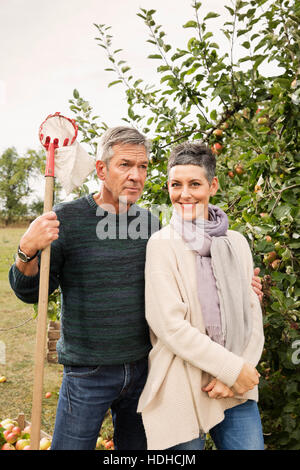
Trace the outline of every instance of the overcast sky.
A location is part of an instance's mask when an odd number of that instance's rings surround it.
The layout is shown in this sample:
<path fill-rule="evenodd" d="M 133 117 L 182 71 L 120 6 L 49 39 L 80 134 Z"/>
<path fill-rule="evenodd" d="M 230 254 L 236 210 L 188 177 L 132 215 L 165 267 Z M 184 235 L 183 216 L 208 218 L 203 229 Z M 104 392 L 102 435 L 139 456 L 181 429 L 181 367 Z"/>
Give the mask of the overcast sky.
<path fill-rule="evenodd" d="M 115 49 L 123 48 L 122 58 L 126 59 L 132 67 L 134 74 L 151 82 L 156 79 L 155 72 L 156 62 L 145 59 L 154 50 L 148 42 L 148 29 L 137 15 L 140 7 L 157 10 L 156 19 L 163 27 L 171 44 L 183 48 L 192 31 L 181 28 L 184 23 L 193 18 L 193 11 L 190 0 L 9 0 L 0 0 L 0 152 L 10 146 L 15 146 L 21 154 L 28 148 L 39 148 L 38 129 L 40 124 L 48 114 L 58 111 L 64 114 L 74 116 L 69 109 L 68 101 L 72 96 L 73 89 L 77 88 L 83 97 L 89 101 L 98 115 L 110 125 L 118 125 L 127 111 L 122 84 L 107 89 L 107 84 L 116 77 L 103 69 L 109 66 L 104 50 L 98 46 L 94 38 L 98 33 L 92 23 L 111 24 Z M 210 21 L 220 27 L 224 20 L 226 2 L 221 1 L 203 0 L 204 11 L 215 11 L 222 14 L 222 18 Z"/>
<path fill-rule="evenodd" d="M 120 119 L 128 114 L 124 90 L 121 84 L 108 88 L 108 84 L 117 77 L 112 73 L 104 71 L 109 65 L 104 49 L 98 46 L 95 40 L 97 33 L 94 23 L 112 26 L 113 44 L 114 49 L 122 48 L 123 52 L 118 57 L 125 59 L 132 68 L 134 77 L 145 79 L 146 83 L 159 83 L 160 76 L 155 72 L 159 61 L 147 59 L 148 54 L 158 53 L 153 46 L 146 42 L 149 37 L 148 29 L 141 18 L 137 16 L 140 8 L 157 10 L 155 18 L 167 35 L 167 40 L 174 47 L 185 48 L 192 30 L 182 28 L 183 24 L 194 18 L 194 11 L 189 0 L 0 0 L 0 152 L 13 145 L 22 156 L 28 148 L 38 149 L 40 145 L 38 137 L 38 130 L 41 123 L 48 115 L 57 111 L 71 117 L 76 117 L 70 110 L 68 101 L 72 96 L 74 88 L 78 89 L 82 97 L 89 101 L 97 115 L 110 126 L 125 123 Z M 224 23 L 230 17 L 224 5 L 232 5 L 232 0 L 203 0 L 201 10 L 202 19 L 210 10 L 220 14 L 219 18 L 209 20 L 209 28 L 214 31 L 215 41 L 223 47 L 229 49 L 227 41 L 221 30 Z"/>

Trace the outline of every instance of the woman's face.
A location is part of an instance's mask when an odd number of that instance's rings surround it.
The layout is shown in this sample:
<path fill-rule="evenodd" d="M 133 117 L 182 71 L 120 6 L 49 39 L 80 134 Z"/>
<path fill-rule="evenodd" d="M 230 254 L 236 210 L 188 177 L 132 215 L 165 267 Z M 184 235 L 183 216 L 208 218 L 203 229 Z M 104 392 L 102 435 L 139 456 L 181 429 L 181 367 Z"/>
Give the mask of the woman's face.
<path fill-rule="evenodd" d="M 208 206 L 210 197 L 216 194 L 218 187 L 218 181 L 217 177 L 214 177 L 210 185 L 206 177 L 206 170 L 202 167 L 195 165 L 187 164 L 189 165 L 177 165 L 171 168 L 169 175 L 168 188 L 171 201 L 174 207 L 185 220 L 193 220 L 198 217 L 208 219 Z"/>

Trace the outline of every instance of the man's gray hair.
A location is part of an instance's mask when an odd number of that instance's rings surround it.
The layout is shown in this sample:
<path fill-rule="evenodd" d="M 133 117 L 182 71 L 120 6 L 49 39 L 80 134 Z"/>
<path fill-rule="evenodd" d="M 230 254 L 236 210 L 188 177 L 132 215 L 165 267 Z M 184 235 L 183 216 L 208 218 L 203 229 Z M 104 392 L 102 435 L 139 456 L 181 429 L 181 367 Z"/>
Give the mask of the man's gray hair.
<path fill-rule="evenodd" d="M 116 144 L 125 144 L 144 145 L 146 152 L 148 158 L 149 158 L 151 146 L 151 142 L 142 134 L 134 128 L 129 127 L 125 126 L 119 126 L 107 129 L 105 133 L 103 134 L 97 150 L 97 160 L 101 160 L 105 162 L 108 167 L 109 163 L 114 154 L 112 147 Z"/>

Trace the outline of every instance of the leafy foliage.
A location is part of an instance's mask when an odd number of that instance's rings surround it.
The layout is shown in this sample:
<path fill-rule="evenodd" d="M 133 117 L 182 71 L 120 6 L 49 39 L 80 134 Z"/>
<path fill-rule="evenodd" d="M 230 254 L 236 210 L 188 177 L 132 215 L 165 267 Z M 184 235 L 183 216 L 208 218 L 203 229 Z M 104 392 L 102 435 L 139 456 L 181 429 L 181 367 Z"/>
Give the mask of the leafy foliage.
<path fill-rule="evenodd" d="M 174 46 L 168 43 L 166 34 L 155 19 L 155 10 L 141 9 L 138 14 L 149 30 L 149 42 L 155 50 L 149 56 L 160 78 L 160 85 L 150 85 L 132 75 L 130 66 L 123 59 L 119 60 L 121 49 L 113 50 L 110 27 L 102 24 L 96 25 L 98 36 L 95 40 L 105 52 L 110 66 L 106 70 L 116 76 L 109 86 L 124 85 L 129 113 L 123 120 L 152 138 L 152 158 L 142 203 L 146 206 L 169 203 L 166 185 L 167 156 L 172 145 L 187 140 L 200 139 L 208 144 L 216 154 L 220 189 L 213 201 L 227 212 L 232 228 L 244 234 L 248 240 L 254 256 L 254 263 L 261 268 L 264 292 L 263 310 L 266 342 L 259 369 L 262 376 L 260 384 L 260 403 L 267 449 L 300 449 L 300 384 L 299 363 L 295 349 L 299 342 L 299 208 L 299 150 L 300 56 L 300 1 L 266 0 L 237 1 L 226 8 L 229 16 L 222 29 L 225 41 L 218 44 L 215 38 L 213 22 L 217 15 L 213 12 L 203 15 L 201 2 L 193 0 L 192 4 L 193 18 L 182 27 L 191 30 L 191 36 L 184 48 Z M 75 104 L 73 99 L 71 108 L 79 118 L 84 139 L 95 148 L 95 137 L 99 137 L 106 126 L 97 124 L 97 117 L 91 117 L 91 107 L 74 91 Z M 269 66 L 275 71 L 272 76 L 264 72 Z M 243 52 L 237 56 L 236 49 Z"/>

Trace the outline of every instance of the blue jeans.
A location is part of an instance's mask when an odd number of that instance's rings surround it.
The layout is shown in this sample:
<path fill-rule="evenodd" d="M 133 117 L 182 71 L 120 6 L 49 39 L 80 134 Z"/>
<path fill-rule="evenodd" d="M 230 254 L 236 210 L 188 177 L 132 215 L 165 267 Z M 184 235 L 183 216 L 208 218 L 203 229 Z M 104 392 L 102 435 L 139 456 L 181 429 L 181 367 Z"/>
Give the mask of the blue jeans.
<path fill-rule="evenodd" d="M 65 366 L 58 402 L 54 433 L 52 441 L 51 450 L 94 450 L 104 417 L 108 409 L 111 408 L 114 428 L 114 444 L 116 450 L 143 450 L 147 449 L 145 432 L 143 427 L 141 415 L 136 412 L 139 398 L 146 381 L 148 369 L 148 359 L 144 358 L 135 362 L 121 365 L 103 366 Z"/>
<path fill-rule="evenodd" d="M 229 409 L 225 410 L 225 416 L 224 420 L 212 428 L 209 433 L 218 450 L 264 450 L 264 442 L 261 421 L 257 403 L 252 400 L 248 400 L 247 402 Z M 188 442 L 182 443 L 170 448 L 172 450 L 203 450 L 205 446 L 205 437 L 200 437 Z"/>

